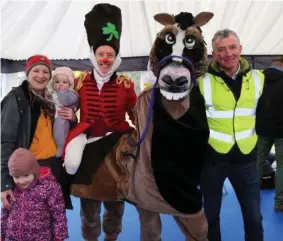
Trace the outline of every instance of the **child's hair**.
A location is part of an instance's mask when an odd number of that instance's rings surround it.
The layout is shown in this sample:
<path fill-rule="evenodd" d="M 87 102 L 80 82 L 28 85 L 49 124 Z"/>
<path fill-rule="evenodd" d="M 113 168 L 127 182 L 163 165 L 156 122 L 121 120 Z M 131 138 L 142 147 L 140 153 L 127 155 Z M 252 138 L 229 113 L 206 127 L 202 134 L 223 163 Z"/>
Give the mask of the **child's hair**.
<path fill-rule="evenodd" d="M 36 158 L 30 151 L 24 148 L 17 148 L 10 157 L 8 162 L 9 174 L 14 177 L 17 176 L 22 176 L 30 174 L 35 174 L 36 177 L 40 176 L 39 175 L 39 171 L 40 167 Z"/>
<path fill-rule="evenodd" d="M 57 75 L 61 74 L 67 76 L 69 80 L 70 85 L 70 89 L 74 89 L 74 83 L 75 77 L 73 71 L 68 67 L 58 67 L 58 69 L 57 67 L 53 73 L 53 75 L 51 83 L 51 87 L 53 90 L 54 86 L 54 80 L 55 80 Z"/>

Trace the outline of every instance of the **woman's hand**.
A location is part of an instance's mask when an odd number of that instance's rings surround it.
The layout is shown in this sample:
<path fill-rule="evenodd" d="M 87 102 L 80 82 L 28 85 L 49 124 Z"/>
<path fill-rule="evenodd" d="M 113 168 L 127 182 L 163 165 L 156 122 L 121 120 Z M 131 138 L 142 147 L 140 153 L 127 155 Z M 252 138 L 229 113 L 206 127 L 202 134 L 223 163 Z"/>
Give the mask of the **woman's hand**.
<path fill-rule="evenodd" d="M 76 121 L 76 117 L 75 113 L 73 109 L 68 107 L 61 107 L 58 111 L 58 115 L 60 118 L 68 120 L 73 122 Z"/>

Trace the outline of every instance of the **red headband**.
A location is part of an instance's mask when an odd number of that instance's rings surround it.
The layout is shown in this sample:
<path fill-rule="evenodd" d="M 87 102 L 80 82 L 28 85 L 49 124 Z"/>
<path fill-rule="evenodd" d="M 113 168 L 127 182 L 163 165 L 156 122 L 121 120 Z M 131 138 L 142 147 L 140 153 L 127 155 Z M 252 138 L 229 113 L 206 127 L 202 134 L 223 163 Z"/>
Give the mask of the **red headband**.
<path fill-rule="evenodd" d="M 27 61 L 26 65 L 25 70 L 28 76 L 28 72 L 32 69 L 31 68 L 37 65 L 43 64 L 43 65 L 47 66 L 51 74 L 52 64 L 51 62 L 46 56 L 42 55 L 33 55 L 35 56 L 31 56 Z"/>

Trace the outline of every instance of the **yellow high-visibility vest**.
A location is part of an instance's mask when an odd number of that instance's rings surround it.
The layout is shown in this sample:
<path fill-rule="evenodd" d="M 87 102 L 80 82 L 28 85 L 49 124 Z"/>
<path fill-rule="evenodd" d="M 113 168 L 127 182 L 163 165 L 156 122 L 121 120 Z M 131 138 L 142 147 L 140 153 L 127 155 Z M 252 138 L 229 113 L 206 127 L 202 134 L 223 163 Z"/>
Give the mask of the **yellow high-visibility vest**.
<path fill-rule="evenodd" d="M 257 142 L 257 136 L 255 132 L 255 116 L 257 104 L 263 90 L 264 82 L 264 76 L 262 72 L 258 70 L 250 70 L 243 78 L 240 97 L 237 102 L 232 92 L 222 78 L 208 73 L 198 79 L 201 94 L 202 94 L 205 100 L 206 110 L 206 114 L 210 131 L 209 143 L 218 153 L 228 153 L 236 142 L 242 153 L 247 154 L 253 150 Z"/>

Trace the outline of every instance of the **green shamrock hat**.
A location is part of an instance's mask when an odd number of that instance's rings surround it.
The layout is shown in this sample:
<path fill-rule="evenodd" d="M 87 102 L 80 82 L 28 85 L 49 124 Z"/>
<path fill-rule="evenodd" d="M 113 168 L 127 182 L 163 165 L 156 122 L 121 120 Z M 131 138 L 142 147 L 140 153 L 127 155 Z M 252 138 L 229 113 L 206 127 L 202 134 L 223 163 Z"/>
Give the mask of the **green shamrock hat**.
<path fill-rule="evenodd" d="M 85 15 L 85 20 L 84 25 L 86 30 L 88 42 L 91 48 L 92 46 L 94 53 L 97 48 L 103 45 L 107 45 L 113 47 L 117 55 L 119 53 L 120 45 L 120 40 L 122 28 L 122 21 L 121 10 L 116 6 L 109 4 L 96 4 L 90 12 Z"/>

